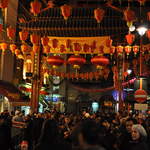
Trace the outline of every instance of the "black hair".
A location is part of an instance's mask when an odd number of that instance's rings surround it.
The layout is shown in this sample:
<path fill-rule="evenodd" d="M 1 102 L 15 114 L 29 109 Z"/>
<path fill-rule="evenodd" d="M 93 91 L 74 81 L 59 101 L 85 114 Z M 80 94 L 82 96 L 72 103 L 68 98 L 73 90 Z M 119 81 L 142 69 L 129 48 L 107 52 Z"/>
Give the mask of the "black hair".
<path fill-rule="evenodd" d="M 137 124 L 137 120 L 134 118 L 131 117 L 127 119 L 126 122 L 128 121 L 132 121 L 134 123 L 132 124 Z"/>

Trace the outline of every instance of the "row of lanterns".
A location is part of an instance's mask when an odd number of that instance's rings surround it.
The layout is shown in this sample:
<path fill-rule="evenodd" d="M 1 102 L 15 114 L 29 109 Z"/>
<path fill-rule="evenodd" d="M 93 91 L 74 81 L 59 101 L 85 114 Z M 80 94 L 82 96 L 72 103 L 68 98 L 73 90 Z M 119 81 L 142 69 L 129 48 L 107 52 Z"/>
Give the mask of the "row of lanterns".
<path fill-rule="evenodd" d="M 69 57 L 67 63 L 72 65 L 74 69 L 80 69 L 81 66 L 86 63 L 86 59 L 83 57 L 79 55 L 73 55 Z M 91 59 L 91 63 L 96 66 L 97 69 L 99 69 L 103 66 L 107 66 L 109 63 L 109 59 L 107 57 L 101 56 L 96 56 Z M 63 59 L 61 56 L 49 56 L 47 59 L 48 64 L 49 64 L 54 68 L 56 68 L 64 64 L 64 60 Z"/>

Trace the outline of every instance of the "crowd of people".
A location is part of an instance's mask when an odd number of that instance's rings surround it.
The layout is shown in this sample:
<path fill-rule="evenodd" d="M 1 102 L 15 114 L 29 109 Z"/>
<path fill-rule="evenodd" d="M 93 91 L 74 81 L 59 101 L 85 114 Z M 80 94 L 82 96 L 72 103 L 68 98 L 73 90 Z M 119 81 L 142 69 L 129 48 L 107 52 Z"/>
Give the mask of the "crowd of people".
<path fill-rule="evenodd" d="M 6 110 L 0 114 L 0 149 L 3 150 L 58 150 L 62 149 L 67 150 L 150 150 L 150 116 L 147 114 L 138 113 L 136 114 L 131 114 L 123 112 L 115 113 L 102 113 L 104 112 L 90 113 L 84 111 L 80 114 L 69 114 L 61 113 L 54 111 L 48 111 L 44 113 L 36 113 L 25 115 L 19 110 L 10 113 Z"/>

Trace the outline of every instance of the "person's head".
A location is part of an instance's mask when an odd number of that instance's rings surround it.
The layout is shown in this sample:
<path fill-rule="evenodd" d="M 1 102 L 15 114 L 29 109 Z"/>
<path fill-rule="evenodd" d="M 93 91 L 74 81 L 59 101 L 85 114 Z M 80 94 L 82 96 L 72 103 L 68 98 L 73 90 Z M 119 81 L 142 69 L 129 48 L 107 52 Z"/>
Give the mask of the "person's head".
<path fill-rule="evenodd" d="M 80 147 L 84 149 L 89 145 L 94 146 L 92 145 L 97 145 L 97 144 L 99 140 L 99 128 L 98 124 L 93 120 L 89 119 L 88 120 L 84 120 L 80 125 L 79 128 L 80 128 L 79 130 L 78 139 Z"/>
<path fill-rule="evenodd" d="M 132 132 L 132 127 L 135 123 L 136 125 L 136 120 L 132 118 L 128 118 L 126 121 L 125 125 L 126 127 L 127 132 L 130 133 Z"/>
<path fill-rule="evenodd" d="M 143 126 L 139 124 L 136 124 L 132 126 L 132 140 L 137 141 L 141 140 L 145 140 L 147 136 L 146 130 L 145 130 Z"/>

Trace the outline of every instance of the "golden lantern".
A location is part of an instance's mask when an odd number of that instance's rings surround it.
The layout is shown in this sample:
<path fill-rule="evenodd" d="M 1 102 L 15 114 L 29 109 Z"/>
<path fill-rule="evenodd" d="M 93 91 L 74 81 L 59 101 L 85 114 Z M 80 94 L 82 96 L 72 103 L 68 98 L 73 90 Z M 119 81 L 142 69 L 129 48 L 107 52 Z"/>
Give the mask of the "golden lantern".
<path fill-rule="evenodd" d="M 18 49 L 15 50 L 15 55 L 18 57 L 21 53 L 22 52 Z"/>
<path fill-rule="evenodd" d="M 135 56 L 139 50 L 139 46 L 138 45 L 134 45 L 136 46 L 133 46 L 133 50 Z"/>
<path fill-rule="evenodd" d="M 131 50 L 131 46 L 125 46 L 125 51 L 128 57 L 129 53 L 130 55 Z"/>
<path fill-rule="evenodd" d="M 3 53 L 7 50 L 8 44 L 6 43 L 1 43 L 0 45 Z"/>
<path fill-rule="evenodd" d="M 39 44 L 40 40 L 40 36 L 36 34 L 32 34 L 31 36 L 30 34 L 30 39 L 33 45 L 35 44 Z"/>
<path fill-rule="evenodd" d="M 26 44 L 22 44 L 21 46 L 21 50 L 23 53 L 27 53 L 28 51 L 28 46 Z"/>
<path fill-rule="evenodd" d="M 34 53 L 38 53 L 40 50 L 40 46 L 36 45 L 33 45 L 33 51 Z"/>
<path fill-rule="evenodd" d="M 119 45 L 118 47 L 117 45 L 117 51 L 118 55 L 122 55 L 123 51 L 123 46 Z"/>
<path fill-rule="evenodd" d="M 28 31 L 24 31 L 26 30 L 19 32 L 19 36 L 21 41 L 26 41 L 28 37 Z"/>
<path fill-rule="evenodd" d="M 13 54 L 14 54 L 17 47 L 15 44 L 10 44 L 10 49 Z"/>
<path fill-rule="evenodd" d="M 47 37 L 42 37 L 41 40 L 41 42 L 43 46 L 47 46 L 49 41 L 49 38 Z"/>

